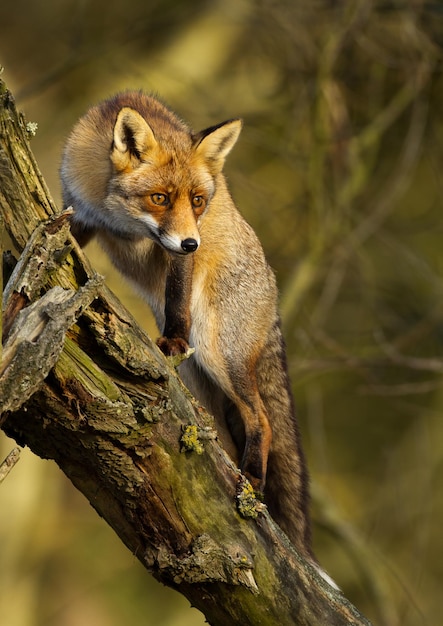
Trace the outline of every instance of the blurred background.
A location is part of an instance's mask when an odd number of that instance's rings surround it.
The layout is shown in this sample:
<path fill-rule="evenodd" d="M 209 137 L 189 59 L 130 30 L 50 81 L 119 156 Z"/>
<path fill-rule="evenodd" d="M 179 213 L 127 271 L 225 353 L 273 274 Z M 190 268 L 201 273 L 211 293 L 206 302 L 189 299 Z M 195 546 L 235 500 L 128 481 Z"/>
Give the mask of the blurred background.
<path fill-rule="evenodd" d="M 443 116 L 443 3 L 418 0 L 127 0 L 116 4 L 103 0 L 16 0 L 0 4 L 0 64 L 5 67 L 3 77 L 29 121 L 39 123 L 32 147 L 54 197 L 60 202 L 58 170 L 63 142 L 73 123 L 89 106 L 121 89 L 134 88 L 157 92 L 197 130 L 239 115 L 246 123 L 240 140 L 228 160 L 226 171 L 236 203 L 257 232 L 278 278 L 291 377 L 312 479 L 315 550 L 321 563 L 353 603 L 378 626 L 439 625 L 443 609 L 443 426 L 443 353 Z M 199 626 L 205 619 L 179 595 L 155 582 L 54 465 L 26 452 L 0 488 L 0 622 L 9 626 L 122 626 Z M 86 251 L 97 269 L 150 333 L 157 334 L 147 307 L 131 292 L 93 244 Z M 0 458 L 4 458 L 15 444 L 0 433 Z"/>

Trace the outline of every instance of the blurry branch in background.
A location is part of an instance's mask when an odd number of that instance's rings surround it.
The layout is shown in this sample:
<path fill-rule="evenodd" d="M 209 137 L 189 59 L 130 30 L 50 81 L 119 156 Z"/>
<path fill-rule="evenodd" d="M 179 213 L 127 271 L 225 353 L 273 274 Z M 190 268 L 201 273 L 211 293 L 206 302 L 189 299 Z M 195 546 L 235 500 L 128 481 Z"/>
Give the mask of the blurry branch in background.
<path fill-rule="evenodd" d="M 212 430 L 213 421 L 190 396 L 169 363 L 97 277 L 69 232 L 68 211 L 58 216 L 28 146 L 25 123 L 14 107 L 11 95 L 0 80 L 0 206 L 9 234 L 22 254 L 5 287 L 3 308 L 5 339 L 0 378 L 0 410 L 3 430 L 44 458 L 53 459 L 155 578 L 183 593 L 216 626 L 254 624 L 324 624 L 366 626 L 370 623 L 337 591 L 330 586 L 311 565 L 300 558 L 260 504 L 239 488 L 239 472 L 219 445 Z M 242 506 L 243 517 L 234 506 L 236 501 Z"/>
<path fill-rule="evenodd" d="M 393 344 L 378 339 L 375 346 L 365 347 L 365 357 L 361 356 L 329 335 L 325 328 L 337 302 L 349 271 L 361 270 L 363 280 L 367 257 L 364 247 L 372 237 L 387 238 L 382 227 L 408 191 L 422 154 L 428 118 L 428 90 L 436 65 L 436 52 L 424 33 L 418 29 L 414 11 L 398 14 L 417 52 L 404 81 L 398 81 L 388 100 L 357 128 L 351 114 L 350 94 L 340 74 L 347 45 L 353 39 L 363 47 L 374 45 L 364 31 L 374 7 L 365 2 L 345 4 L 341 19 L 336 21 L 319 44 L 314 91 L 308 124 L 306 192 L 309 200 L 308 242 L 300 259 L 286 280 L 282 298 L 282 317 L 287 328 L 293 327 L 295 318 L 309 297 L 315 297 L 309 312 L 309 321 L 305 321 L 304 342 L 327 350 L 321 357 L 304 359 L 298 356 L 290 359 L 293 373 L 346 370 L 358 372 L 365 382 L 362 392 L 388 395 L 426 393 L 441 386 L 440 379 L 392 386 L 376 384 L 371 372 L 380 367 L 398 367 L 439 373 L 441 366 L 438 359 L 413 359 L 398 352 Z M 382 176 L 377 168 L 384 157 L 383 151 L 389 143 L 389 135 L 402 118 L 405 129 L 402 144 L 390 163 L 388 175 Z M 369 64 L 366 68 L 368 83 L 381 69 Z M 407 337 L 396 338 L 399 343 L 412 340 L 412 330 Z M 440 320 L 440 305 L 434 317 Z M 370 189 L 376 179 L 378 183 L 377 189 Z M 401 251 L 411 257 L 412 251 Z"/>
<path fill-rule="evenodd" d="M 244 13 L 250 11 L 247 3 L 240 3 L 235 0 L 213 0 L 210 4 L 204 0 L 196 0 L 191 4 L 178 3 L 173 0 L 152 0 L 148 3 L 132 3 L 131 9 L 122 13 L 119 6 L 108 5 L 100 11 L 80 2 L 75 6 L 70 17 L 70 27 L 66 33 L 66 48 L 61 61 L 51 60 L 51 65 L 43 70 L 15 94 L 19 102 L 35 97 L 64 80 L 68 83 L 74 74 L 99 74 L 102 79 L 111 66 L 115 76 L 127 76 L 147 54 L 154 52 L 155 58 L 151 63 L 149 75 L 140 71 L 140 86 L 148 90 L 156 87 L 160 77 L 164 83 L 167 73 L 172 84 L 180 90 L 183 86 L 194 80 L 197 72 L 200 79 L 212 75 L 224 58 L 224 49 L 230 37 L 236 38 L 241 20 Z M 103 36 L 103 9 L 107 12 L 106 23 L 112 26 L 113 36 Z M 197 48 L 195 53 L 198 63 L 189 63 L 186 54 L 186 47 Z M 64 18 L 64 10 L 57 10 L 56 21 Z M 142 20 L 135 18 L 139 10 L 143 16 Z M 233 21 L 223 19 L 227 13 Z M 206 54 L 201 55 L 202 48 Z"/>
<path fill-rule="evenodd" d="M 293 317 L 307 293 L 321 276 L 325 284 L 312 318 L 313 325 L 321 326 L 338 294 L 349 261 L 359 255 L 359 249 L 367 239 L 375 234 L 394 208 L 396 202 L 407 190 L 411 175 L 420 155 L 426 121 L 427 105 L 421 93 L 428 83 L 430 67 L 419 68 L 418 76 L 413 76 L 374 121 L 356 137 L 349 140 L 346 145 L 345 140 L 341 138 L 341 150 L 347 153 L 341 156 L 345 160 L 343 180 L 331 200 L 331 179 L 326 170 L 331 166 L 326 157 L 337 141 L 332 129 L 323 128 L 322 140 L 313 142 L 314 174 L 310 180 L 313 202 L 317 209 L 311 230 L 311 246 L 307 256 L 301 260 L 285 288 L 282 304 L 282 314 L 286 324 Z M 375 160 L 383 135 L 398 118 L 412 104 L 409 126 L 396 168 L 382 190 L 366 218 L 362 219 L 359 213 L 357 227 L 352 225 L 353 216 L 351 211 L 372 173 L 368 169 Z M 323 101 L 325 91 L 330 91 L 331 85 L 322 88 L 320 83 L 318 97 L 326 108 L 331 104 Z M 331 258 L 330 268 L 323 279 L 325 268 L 322 262 L 325 258 Z M 317 114 L 323 119 L 326 115 L 323 111 Z M 324 181 L 329 188 L 321 188 Z M 317 153 L 322 152 L 321 159 Z"/>
<path fill-rule="evenodd" d="M 359 574 L 359 578 L 373 604 L 373 609 L 377 617 L 377 624 L 389 626 L 397 623 L 397 612 L 393 598 L 390 592 L 386 574 L 380 566 L 380 557 L 374 553 L 373 548 L 369 548 L 366 538 L 358 533 L 355 527 L 345 521 L 339 513 L 330 498 L 328 498 L 315 484 L 312 488 L 312 495 L 314 502 L 320 503 L 318 515 L 315 522 L 324 527 L 327 532 L 333 535 L 338 543 L 349 556 L 355 569 Z"/>
<path fill-rule="evenodd" d="M 398 28 L 390 43 L 376 49 L 377 40 L 373 35 L 378 23 L 375 9 L 370 26 L 365 20 L 377 3 L 345 3 L 356 6 L 356 12 L 344 12 L 341 22 L 333 21 L 320 31 L 322 35 L 312 72 L 310 93 L 293 94 L 304 131 L 299 131 L 294 163 L 305 165 L 304 176 L 295 189 L 305 206 L 294 202 L 294 215 L 298 214 L 301 234 L 307 244 L 299 244 L 299 259 L 287 274 L 283 290 L 282 313 L 285 326 L 299 342 L 289 357 L 293 381 L 310 380 L 325 403 L 325 415 L 308 417 L 316 463 L 321 466 L 321 453 L 332 441 L 337 409 L 331 405 L 331 398 L 338 398 L 340 406 L 360 406 L 351 399 L 347 402 L 329 391 L 333 385 L 351 395 L 366 394 L 379 397 L 380 414 L 389 415 L 389 397 L 399 398 L 403 409 L 404 430 L 416 428 L 419 421 L 426 430 L 426 410 L 415 408 L 409 396 L 433 392 L 442 388 L 442 360 L 438 357 L 408 356 L 425 350 L 418 341 L 434 327 L 438 338 L 442 319 L 442 297 L 429 313 L 426 299 L 416 307 L 420 322 L 408 320 L 408 295 L 401 294 L 392 308 L 405 319 L 400 331 L 383 332 L 383 289 L 389 289 L 374 253 L 382 248 L 381 243 L 392 249 L 402 246 L 391 232 L 398 223 L 405 230 L 407 210 L 399 217 L 399 207 L 416 181 L 415 176 L 422 166 L 430 125 L 430 105 L 435 86 L 435 75 L 441 71 L 436 50 L 426 38 L 425 30 L 414 11 L 393 12 Z M 403 623 L 388 589 L 394 577 L 372 542 L 372 559 L 367 550 L 368 538 L 349 529 L 322 493 L 319 497 L 314 484 L 313 495 L 317 520 L 339 539 L 339 543 L 365 571 L 358 568 L 380 625 Z M 404 245 L 398 256 L 398 276 L 390 280 L 400 282 L 406 267 L 417 269 L 422 262 L 415 248 Z M 384 515 L 379 492 L 374 489 L 373 507 L 364 504 L 359 512 L 362 517 Z M 332 462 L 326 466 L 325 479 L 346 467 L 358 467 L 358 460 L 353 455 L 349 464 L 337 462 L 329 450 Z M 393 456 L 396 443 L 393 437 L 384 443 L 381 451 L 366 453 L 381 459 Z M 409 53 L 377 62 L 389 50 L 398 52 L 395 45 Z M 413 533 L 421 536 L 428 508 L 424 508 L 423 518 L 417 520 Z M 373 417 L 369 410 L 354 418 L 357 425 L 361 421 L 361 434 L 365 431 L 364 419 Z M 441 275 L 425 277 L 435 285 L 435 293 L 441 293 Z M 413 594 L 405 584 L 402 591 L 411 606 Z M 348 373 L 349 377 L 325 377 L 321 373 Z M 385 422 L 393 429 L 394 410 Z M 406 581 L 408 576 L 405 569 L 397 577 Z M 386 499 L 396 497 L 393 485 Z M 397 257 L 385 255 L 393 263 L 397 263 Z M 385 273 L 392 277 L 394 264 Z M 362 54 L 370 45 L 372 54 Z M 335 483 L 334 488 L 339 495 L 340 486 Z M 424 548 L 420 558 L 426 560 Z M 419 292 L 411 297 L 420 299 Z M 338 318 L 344 310 L 343 321 Z"/>
<path fill-rule="evenodd" d="M 312 218 L 309 225 L 309 242 L 306 253 L 294 269 L 285 286 L 282 302 L 282 315 L 285 323 L 289 324 L 312 287 L 321 280 L 323 287 L 311 319 L 312 326 L 322 326 L 340 290 L 349 262 L 358 257 L 361 247 L 378 231 L 407 189 L 422 149 L 422 141 L 427 119 L 426 91 L 435 65 L 435 56 L 428 41 L 421 41 L 417 60 L 412 65 L 405 81 L 390 98 L 361 129 L 355 130 L 351 120 L 350 105 L 340 75 L 340 69 L 352 38 L 363 46 L 365 41 L 364 31 L 373 8 L 370 2 L 345 3 L 342 8 L 342 18 L 333 24 L 319 44 L 313 101 L 309 106 L 311 116 L 308 123 L 311 133 L 307 150 L 307 190 Z M 364 193 L 374 174 L 386 136 L 401 117 L 409 114 L 410 118 L 403 146 L 398 154 L 398 160 L 364 216 L 361 210 L 367 203 Z M 418 38 L 414 13 L 398 14 L 405 22 L 405 30 Z M 370 71 L 377 73 L 381 70 L 369 66 L 364 69 L 369 73 L 366 80 L 371 81 Z"/>
<path fill-rule="evenodd" d="M 390 362 L 396 365 L 400 365 L 413 370 L 430 372 L 439 374 L 443 374 L 443 359 L 435 358 L 423 358 L 410 356 L 401 354 L 392 342 L 386 341 L 384 337 L 379 332 L 377 339 L 382 350 L 387 356 Z"/>

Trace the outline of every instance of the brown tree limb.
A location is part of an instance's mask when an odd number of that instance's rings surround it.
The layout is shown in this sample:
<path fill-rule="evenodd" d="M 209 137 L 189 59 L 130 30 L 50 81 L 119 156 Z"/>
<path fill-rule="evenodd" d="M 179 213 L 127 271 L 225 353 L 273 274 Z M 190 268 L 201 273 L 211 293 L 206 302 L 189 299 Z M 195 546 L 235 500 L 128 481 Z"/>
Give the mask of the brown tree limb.
<path fill-rule="evenodd" d="M 269 516 L 265 507 L 253 499 L 246 486 L 239 494 L 239 472 L 217 441 L 212 418 L 200 408 L 184 387 L 172 366 L 93 272 L 70 234 L 66 213 L 41 224 L 41 220 L 57 214 L 28 146 L 24 121 L 16 112 L 11 96 L 0 81 L 0 208 L 7 230 L 22 256 L 6 287 L 4 302 L 4 352 L 0 375 L 0 417 L 5 432 L 43 458 L 52 458 L 143 564 L 157 579 L 183 593 L 216 626 L 230 624 L 369 625 L 368 621 L 310 565 L 301 558 Z"/>

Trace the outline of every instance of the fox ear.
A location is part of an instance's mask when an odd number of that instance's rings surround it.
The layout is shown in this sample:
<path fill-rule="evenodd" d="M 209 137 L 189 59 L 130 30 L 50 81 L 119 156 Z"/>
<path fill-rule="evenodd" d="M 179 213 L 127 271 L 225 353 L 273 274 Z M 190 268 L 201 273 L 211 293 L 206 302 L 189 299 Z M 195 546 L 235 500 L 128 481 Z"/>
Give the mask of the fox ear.
<path fill-rule="evenodd" d="M 134 161 L 140 161 L 141 154 L 153 149 L 158 145 L 151 128 L 144 118 L 136 111 L 128 107 L 125 107 L 120 110 L 114 127 L 113 144 L 111 155 L 111 159 L 118 171 L 124 170 L 130 165 L 134 166 Z"/>
<path fill-rule="evenodd" d="M 196 138 L 196 153 L 204 158 L 214 173 L 219 173 L 222 169 L 226 158 L 238 139 L 242 126 L 242 121 L 239 119 L 233 119 L 200 132 Z"/>

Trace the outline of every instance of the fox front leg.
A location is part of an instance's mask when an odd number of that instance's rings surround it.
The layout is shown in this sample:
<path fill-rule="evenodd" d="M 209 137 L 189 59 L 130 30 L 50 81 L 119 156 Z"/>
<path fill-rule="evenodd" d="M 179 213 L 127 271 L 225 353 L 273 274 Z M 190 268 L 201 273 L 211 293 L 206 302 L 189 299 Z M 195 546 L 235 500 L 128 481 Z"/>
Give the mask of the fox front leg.
<path fill-rule="evenodd" d="M 173 257 L 171 258 L 166 281 L 165 298 L 165 323 L 162 337 L 157 340 L 157 345 L 166 356 L 172 356 L 186 353 L 189 348 L 189 338 L 191 322 L 190 309 L 190 304 L 192 285 L 193 257 L 192 254 L 185 257 Z"/>

